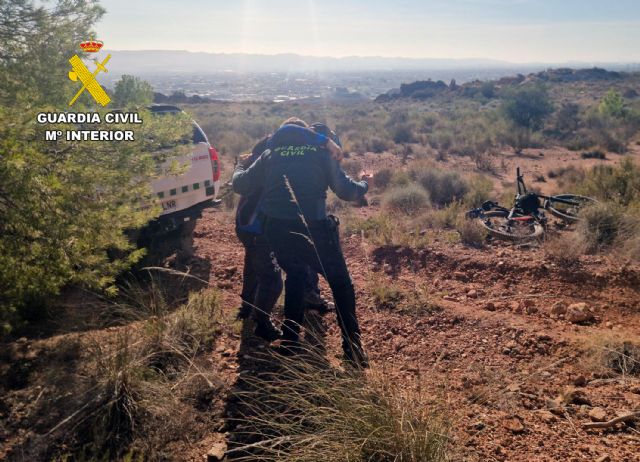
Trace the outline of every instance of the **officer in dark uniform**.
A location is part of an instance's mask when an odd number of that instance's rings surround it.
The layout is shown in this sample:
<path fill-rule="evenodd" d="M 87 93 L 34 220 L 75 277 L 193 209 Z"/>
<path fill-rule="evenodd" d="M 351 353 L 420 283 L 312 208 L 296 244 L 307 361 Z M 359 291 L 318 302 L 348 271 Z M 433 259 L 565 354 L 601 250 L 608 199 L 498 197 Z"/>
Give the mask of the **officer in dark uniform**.
<path fill-rule="evenodd" d="M 367 359 L 362 347 L 356 313 L 354 288 L 342 252 L 339 239 L 338 220 L 326 214 L 326 194 L 329 187 L 340 199 L 352 201 L 360 200 L 368 190 L 367 182 L 357 182 L 348 177 L 329 151 L 335 152 L 336 143 L 330 138 L 306 128 L 306 124 L 298 119 L 289 119 L 273 134 L 268 143 L 268 149 L 248 168 L 238 164 L 232 182 L 234 191 L 243 195 L 250 194 L 257 189 L 263 188 L 263 197 L 260 209 L 263 216 L 265 233 L 281 267 L 287 274 L 285 285 L 285 320 L 283 324 L 282 353 L 290 353 L 296 350 L 299 340 L 300 325 L 303 321 L 304 309 L 303 300 L 307 266 L 325 277 L 333 293 L 338 321 L 342 334 L 345 359 L 357 367 L 367 367 Z"/>
<path fill-rule="evenodd" d="M 237 319 L 248 319 L 252 314 L 255 322 L 255 334 L 269 342 L 279 339 L 283 333 L 272 323 L 271 314 L 274 306 L 282 292 L 283 286 L 279 267 L 264 232 L 261 221 L 258 217 L 258 210 L 262 197 L 262 190 L 258 189 L 250 194 L 241 196 L 236 210 L 235 227 L 237 237 L 244 246 L 245 252 L 243 271 L 243 285 L 241 295 L 242 303 L 237 315 Z M 318 285 L 318 277 L 316 272 L 307 267 L 307 275 L 304 299 L 307 308 L 323 313 L 329 310 L 329 303 L 321 297 Z M 245 168 L 249 167 L 267 148 L 270 135 L 261 140 L 255 145 L 250 154 L 239 160 Z"/>

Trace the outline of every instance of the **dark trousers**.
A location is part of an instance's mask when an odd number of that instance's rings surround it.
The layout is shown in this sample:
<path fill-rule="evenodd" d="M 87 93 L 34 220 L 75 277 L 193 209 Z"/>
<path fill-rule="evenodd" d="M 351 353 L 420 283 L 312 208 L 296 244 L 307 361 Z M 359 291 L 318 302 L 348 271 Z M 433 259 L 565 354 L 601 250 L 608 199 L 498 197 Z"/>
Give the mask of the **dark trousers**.
<path fill-rule="evenodd" d="M 297 341 L 304 314 L 304 289 L 309 267 L 315 272 L 324 276 L 330 287 L 334 297 L 338 322 L 341 330 L 345 352 L 350 350 L 354 345 L 360 348 L 360 332 L 355 309 L 355 294 L 353 286 L 340 245 L 337 221 L 332 217 L 325 220 L 309 222 L 307 227 L 299 220 L 282 220 L 267 218 L 265 225 L 265 233 L 270 244 L 276 255 L 279 265 L 286 272 L 285 290 L 285 300 L 283 332 L 285 340 Z"/>
<path fill-rule="evenodd" d="M 270 320 L 270 315 L 283 289 L 283 284 L 280 270 L 265 235 L 257 235 L 248 233 L 238 232 L 237 234 L 245 249 L 243 276 L 243 286 L 241 296 L 243 308 L 253 312 L 257 322 L 264 322 Z"/>

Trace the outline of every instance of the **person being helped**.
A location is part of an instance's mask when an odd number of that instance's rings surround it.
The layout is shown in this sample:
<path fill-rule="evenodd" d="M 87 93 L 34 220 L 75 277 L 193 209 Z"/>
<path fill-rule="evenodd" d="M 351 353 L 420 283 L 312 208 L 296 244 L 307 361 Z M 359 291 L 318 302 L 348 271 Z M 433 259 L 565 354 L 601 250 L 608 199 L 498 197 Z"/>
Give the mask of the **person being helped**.
<path fill-rule="evenodd" d="M 281 337 L 282 333 L 273 323 L 271 319 L 271 313 L 283 289 L 283 285 L 280 271 L 257 216 L 257 210 L 263 191 L 259 189 L 249 194 L 241 196 L 236 211 L 235 227 L 237 237 L 243 245 L 245 250 L 243 273 L 243 285 L 241 295 L 242 304 L 238 314 L 238 319 L 248 319 L 252 314 L 256 325 L 254 333 L 265 340 L 271 342 Z M 254 146 L 250 155 L 239 161 L 239 165 L 249 166 L 266 150 L 269 137 L 265 137 Z"/>
<path fill-rule="evenodd" d="M 265 233 L 281 267 L 287 275 L 285 285 L 285 317 L 281 350 L 286 355 L 298 350 L 300 329 L 304 314 L 304 289 L 307 266 L 324 276 L 330 287 L 335 301 L 338 324 L 341 330 L 345 360 L 357 367 L 368 367 L 367 358 L 362 346 L 359 324 L 356 315 L 355 292 L 339 241 L 338 219 L 326 214 L 326 195 L 329 188 L 341 199 L 352 201 L 360 200 L 368 191 L 367 181 L 357 182 L 348 177 L 340 167 L 341 150 L 332 139 L 308 129 L 307 124 L 299 119 L 293 118 L 285 121 L 269 140 L 268 149 L 248 169 L 239 164 L 234 173 L 232 183 L 235 192 L 244 195 L 263 189 L 263 198 L 259 210 L 264 216 Z"/>

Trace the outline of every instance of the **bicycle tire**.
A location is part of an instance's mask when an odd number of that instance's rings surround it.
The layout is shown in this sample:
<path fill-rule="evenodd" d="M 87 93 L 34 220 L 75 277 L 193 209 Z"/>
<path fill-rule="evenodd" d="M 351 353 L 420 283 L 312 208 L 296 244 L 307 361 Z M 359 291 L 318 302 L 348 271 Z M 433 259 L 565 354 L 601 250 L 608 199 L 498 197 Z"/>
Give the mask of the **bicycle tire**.
<path fill-rule="evenodd" d="M 568 223 L 577 223 L 580 219 L 577 215 L 580 209 L 584 207 L 584 205 L 598 203 L 595 199 L 585 196 L 570 194 L 561 194 L 548 197 L 550 198 L 545 201 L 544 208 L 557 218 L 561 219 Z M 557 207 L 561 205 L 567 205 L 557 201 L 557 206 L 553 207 L 553 202 L 554 198 L 575 201 L 580 203 L 575 210 L 575 212 L 569 213 L 564 212 L 562 209 Z"/>
<path fill-rule="evenodd" d="M 488 232 L 492 236 L 499 239 L 515 242 L 538 239 L 542 238 L 544 234 L 544 228 L 539 222 L 535 221 L 531 224 L 532 228 L 532 233 L 524 235 L 517 233 L 509 232 L 494 226 L 491 226 L 490 218 L 506 218 L 509 216 L 509 212 L 499 211 L 490 211 L 484 213 L 483 216 L 479 217 L 478 218 L 482 225 Z"/>

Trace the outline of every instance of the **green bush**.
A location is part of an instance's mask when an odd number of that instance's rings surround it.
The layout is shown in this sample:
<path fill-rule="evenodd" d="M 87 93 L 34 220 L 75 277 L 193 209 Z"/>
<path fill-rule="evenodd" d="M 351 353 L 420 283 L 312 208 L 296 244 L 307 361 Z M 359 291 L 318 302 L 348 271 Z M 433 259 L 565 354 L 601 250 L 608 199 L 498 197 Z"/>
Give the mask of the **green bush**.
<path fill-rule="evenodd" d="M 123 75 L 120 80 L 116 83 L 114 93 L 114 103 L 118 108 L 137 107 L 145 107 L 153 102 L 153 89 L 149 83 L 137 77 L 129 75 Z"/>
<path fill-rule="evenodd" d="M 419 186 L 415 184 L 410 184 L 407 186 L 397 186 L 386 192 L 383 197 L 383 205 L 388 208 L 394 210 L 410 215 L 414 214 L 424 208 L 429 206 L 429 197 L 425 191 Z"/>
<path fill-rule="evenodd" d="M 401 124 L 394 127 L 391 134 L 394 142 L 399 144 L 410 143 L 414 141 L 414 137 L 412 127 L 408 124 Z"/>
<path fill-rule="evenodd" d="M 590 170 L 574 176 L 569 183 L 570 187 L 586 195 L 595 197 L 605 201 L 611 201 L 619 204 L 623 206 L 628 206 L 634 204 L 640 204 L 640 167 L 630 158 L 625 158 L 619 166 L 599 165 L 595 166 Z"/>
<path fill-rule="evenodd" d="M 625 107 L 625 103 L 623 98 L 621 94 L 614 89 L 610 89 L 603 98 L 598 107 L 599 112 L 603 115 L 618 118 L 623 118 L 627 115 L 627 111 Z"/>
<path fill-rule="evenodd" d="M 506 92 L 502 105 L 502 110 L 506 119 L 513 123 L 516 126 L 531 130 L 539 130 L 542 126 L 545 120 L 553 111 L 553 107 L 546 87 L 538 85 L 529 85 L 511 89 Z"/>

